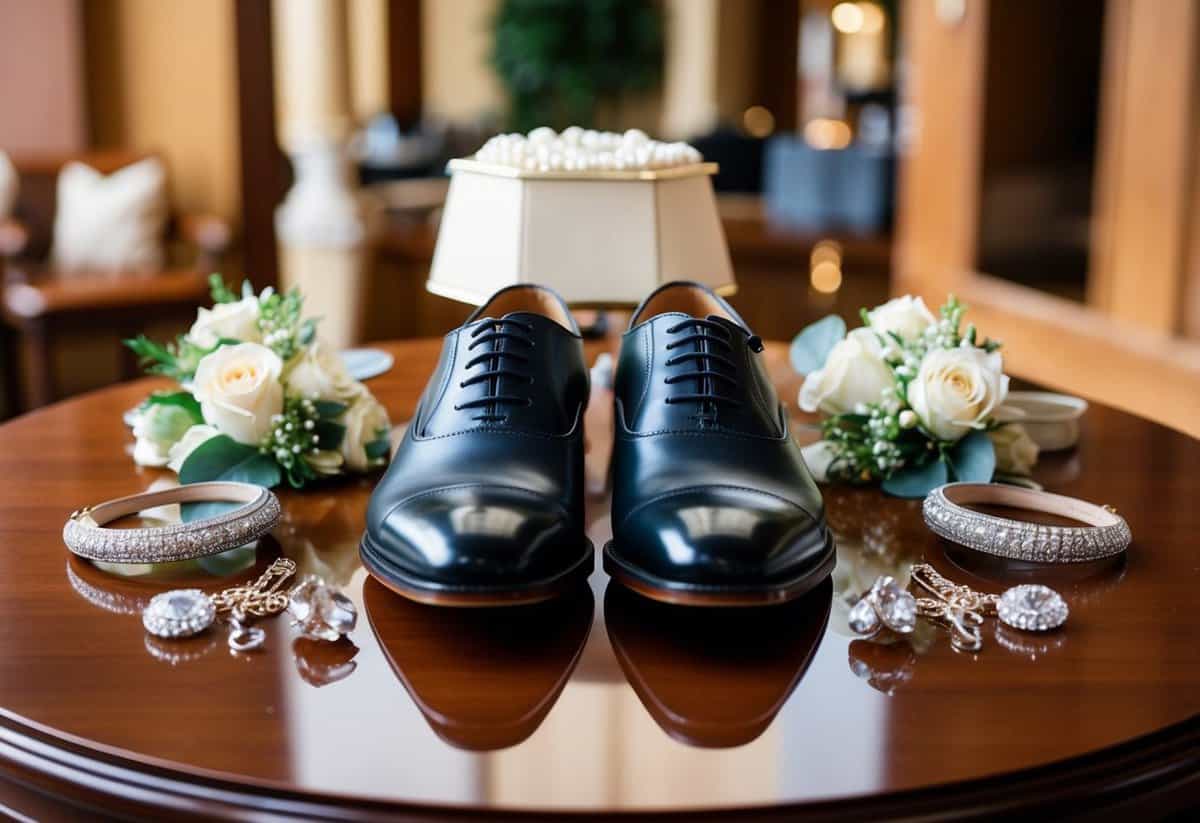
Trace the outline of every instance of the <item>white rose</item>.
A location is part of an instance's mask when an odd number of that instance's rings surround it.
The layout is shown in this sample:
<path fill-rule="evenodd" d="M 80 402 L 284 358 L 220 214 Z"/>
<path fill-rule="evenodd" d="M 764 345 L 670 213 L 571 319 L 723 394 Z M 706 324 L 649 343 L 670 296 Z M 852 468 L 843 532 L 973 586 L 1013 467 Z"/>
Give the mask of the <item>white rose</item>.
<path fill-rule="evenodd" d="M 331 476 L 339 474 L 342 470 L 345 458 L 339 451 L 321 450 L 315 453 L 305 456 L 305 461 L 318 475 Z"/>
<path fill-rule="evenodd" d="M 988 433 L 995 450 L 997 471 L 1008 474 L 1028 476 L 1036 463 L 1039 455 L 1039 447 L 1028 434 L 1024 427 L 1018 424 L 1006 424 Z"/>
<path fill-rule="evenodd" d="M 390 423 L 386 410 L 371 394 L 364 394 L 355 401 L 342 417 L 341 422 L 345 427 L 345 434 L 341 448 L 347 470 L 363 473 L 373 465 L 380 465 L 382 458 L 370 458 L 365 451 L 367 444 L 387 436 L 390 429 Z"/>
<path fill-rule="evenodd" d="M 244 444 L 257 445 L 270 430 L 273 416 L 281 412 L 283 403 L 283 389 L 279 379 L 282 369 L 282 360 L 270 349 L 255 342 L 220 347 L 200 360 L 195 374 L 193 392 L 200 404 L 205 421 L 222 433 Z"/>
<path fill-rule="evenodd" d="M 177 406 L 163 404 L 153 404 L 138 413 L 132 432 L 136 439 L 133 455 L 133 459 L 138 465 L 160 467 L 168 464 L 169 450 L 182 437 L 192 423 L 192 417 L 183 409 Z"/>
<path fill-rule="evenodd" d="M 909 385 L 907 394 L 909 403 L 927 429 L 938 438 L 947 441 L 956 441 L 972 430 L 982 428 L 1007 396 L 1009 379 L 1002 371 L 1002 358 L 998 352 L 988 353 L 981 348 L 965 347 L 932 350 L 925 355 L 915 378 Z"/>
<path fill-rule="evenodd" d="M 322 400 L 348 401 L 362 393 L 364 387 L 349 375 L 338 353 L 322 346 L 318 343 L 306 349 L 294 358 L 284 379 L 289 395 Z"/>
<path fill-rule="evenodd" d="M 821 369 L 806 376 L 798 401 L 802 409 L 811 412 L 819 409 L 828 414 L 851 412 L 860 403 L 880 403 L 883 390 L 894 386 L 893 374 L 882 358 L 882 350 L 874 333 L 870 329 L 860 328 L 851 332 L 834 346 Z"/>
<path fill-rule="evenodd" d="M 219 434 L 216 428 L 207 424 L 196 424 L 187 429 L 180 440 L 169 448 L 167 467 L 177 474 L 189 455 L 204 442 Z"/>
<path fill-rule="evenodd" d="M 826 440 L 820 440 L 803 447 L 801 450 L 804 461 L 815 482 L 825 482 L 829 480 L 828 471 L 836 457 L 836 453 L 832 444 Z"/>
<path fill-rule="evenodd" d="M 906 341 L 913 341 L 919 339 L 927 328 L 935 322 L 935 318 L 925 305 L 922 298 L 906 295 L 891 300 L 868 312 L 868 321 L 871 329 L 886 337 L 889 332 L 893 332 Z"/>
<path fill-rule="evenodd" d="M 230 339 L 245 342 L 261 342 L 261 333 L 257 324 L 259 313 L 259 302 L 256 296 L 250 295 L 236 302 L 215 304 L 211 309 L 202 307 L 198 309 L 197 318 L 187 334 L 188 339 L 197 346 L 206 349 L 212 349 L 222 339 Z"/>

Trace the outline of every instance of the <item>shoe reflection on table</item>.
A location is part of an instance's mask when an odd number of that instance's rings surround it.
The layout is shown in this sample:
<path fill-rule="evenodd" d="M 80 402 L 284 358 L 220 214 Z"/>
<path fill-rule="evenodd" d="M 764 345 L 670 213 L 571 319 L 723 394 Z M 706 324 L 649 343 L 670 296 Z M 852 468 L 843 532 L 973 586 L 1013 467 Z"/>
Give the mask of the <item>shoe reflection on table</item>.
<path fill-rule="evenodd" d="M 605 593 L 605 622 L 614 653 L 634 691 L 655 722 L 672 738 L 696 747 L 727 748 L 744 745 L 758 738 L 769 726 L 803 676 L 824 635 L 831 609 L 832 587 L 828 579 L 805 596 L 785 604 L 766 607 L 728 608 L 685 607 L 651 601 L 611 581 Z"/>
<path fill-rule="evenodd" d="M 435 733 L 452 746 L 473 751 L 490 751 L 514 746 L 532 735 L 549 713 L 579 660 L 592 625 L 594 597 L 587 583 L 560 597 L 532 605 L 494 608 L 449 608 L 419 604 L 395 594 L 369 576 L 364 583 L 363 604 L 371 627 L 390 665 Z"/>

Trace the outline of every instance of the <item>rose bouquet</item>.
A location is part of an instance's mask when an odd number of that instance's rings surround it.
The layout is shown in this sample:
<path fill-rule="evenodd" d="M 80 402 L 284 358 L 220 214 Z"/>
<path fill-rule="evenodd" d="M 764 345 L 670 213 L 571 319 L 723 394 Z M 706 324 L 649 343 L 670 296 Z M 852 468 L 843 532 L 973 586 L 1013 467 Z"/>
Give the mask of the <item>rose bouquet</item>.
<path fill-rule="evenodd" d="M 282 295 L 269 288 L 256 295 L 247 282 L 238 296 L 216 275 L 211 276 L 213 308 L 201 307 L 190 331 L 163 346 L 142 336 L 124 342 L 141 358 L 148 371 L 179 381 L 178 390 L 151 394 L 133 414 L 134 459 L 139 465 L 166 467 L 176 472 L 183 483 L 217 480 L 237 480 L 272 487 L 285 481 L 297 489 L 316 479 L 347 473 L 361 473 L 387 462 L 390 426 L 386 411 L 363 384 L 349 376 L 338 354 L 324 347 L 317 338 L 315 320 L 302 318 L 303 297 L 295 290 Z"/>
<path fill-rule="evenodd" d="M 822 440 L 804 449 L 806 459 L 817 478 L 859 483 L 879 482 L 886 492 L 903 497 L 920 497 L 950 480 L 989 482 L 997 475 L 1027 475 L 1038 457 L 1038 448 L 1003 406 L 1009 387 L 997 341 L 980 339 L 973 324 L 961 331 L 965 307 L 951 296 L 935 318 L 920 297 L 901 296 L 862 314 L 863 326 L 847 333 L 841 317 L 829 316 L 809 326 L 793 341 L 790 354 L 793 366 L 806 377 L 799 399 L 802 410 L 823 412 Z"/>

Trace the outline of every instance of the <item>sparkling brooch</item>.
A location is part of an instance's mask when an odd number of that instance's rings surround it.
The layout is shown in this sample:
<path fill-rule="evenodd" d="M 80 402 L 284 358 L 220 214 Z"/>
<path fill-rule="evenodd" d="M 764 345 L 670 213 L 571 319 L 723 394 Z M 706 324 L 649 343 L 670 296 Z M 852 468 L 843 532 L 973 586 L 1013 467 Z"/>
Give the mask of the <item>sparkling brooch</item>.
<path fill-rule="evenodd" d="M 217 612 L 208 595 L 198 589 L 184 589 L 165 592 L 154 596 L 142 613 L 142 621 L 147 632 L 160 638 L 182 638 L 198 634 L 213 624 Z"/>

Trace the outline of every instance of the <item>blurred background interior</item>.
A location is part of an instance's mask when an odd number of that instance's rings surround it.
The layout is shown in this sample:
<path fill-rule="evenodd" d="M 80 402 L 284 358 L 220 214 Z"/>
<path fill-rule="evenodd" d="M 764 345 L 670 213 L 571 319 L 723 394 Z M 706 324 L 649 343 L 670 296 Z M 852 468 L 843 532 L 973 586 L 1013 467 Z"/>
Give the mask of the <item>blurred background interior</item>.
<path fill-rule="evenodd" d="M 185 329 L 206 294 L 209 271 L 262 286 L 300 284 L 336 343 L 443 334 L 471 310 L 425 291 L 450 159 L 472 153 L 492 133 L 574 124 L 691 142 L 722 169 L 714 182 L 738 286 L 734 304 L 763 338 L 788 339 L 807 323 L 833 310 L 853 320 L 860 308 L 910 290 L 938 305 L 952 291 L 971 305 L 976 323 L 1004 341 L 1012 372 L 1200 433 L 1200 0 L 1070 0 L 355 0 L 0 0 L 0 264 L 3 268 L 3 413 L 7 416 L 137 373 L 117 340 L 142 332 L 163 338 Z"/>

